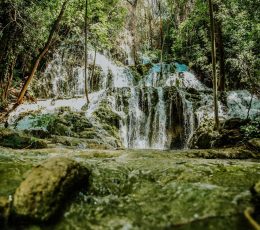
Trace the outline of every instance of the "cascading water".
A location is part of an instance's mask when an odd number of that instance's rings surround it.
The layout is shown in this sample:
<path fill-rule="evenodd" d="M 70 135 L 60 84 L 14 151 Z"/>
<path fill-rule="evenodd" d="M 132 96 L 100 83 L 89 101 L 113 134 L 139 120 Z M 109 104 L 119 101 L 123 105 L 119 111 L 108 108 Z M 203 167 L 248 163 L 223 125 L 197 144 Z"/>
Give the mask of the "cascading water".
<path fill-rule="evenodd" d="M 154 137 L 152 141 L 152 148 L 156 148 L 161 149 L 165 148 L 165 144 L 167 139 L 166 134 L 166 120 L 167 118 L 166 113 L 165 104 L 163 96 L 163 89 L 162 87 L 158 87 L 158 102 L 156 108 L 155 116 L 155 120 L 153 125 L 154 129 L 154 131 L 153 129 Z"/>
<path fill-rule="evenodd" d="M 97 110 L 102 102 L 107 103 L 112 111 L 120 116 L 119 124 L 121 140 L 124 146 L 128 148 L 155 149 L 181 148 L 186 147 L 197 125 L 205 119 L 213 118 L 213 103 L 212 92 L 197 79 L 193 74 L 189 72 L 186 66 L 178 63 L 166 64 L 156 64 L 148 63 L 152 66 L 147 75 L 140 77 L 136 77 L 129 68 L 115 64 L 104 55 L 96 52 L 96 67 L 99 71 L 99 74 L 90 74 L 93 70 L 89 71 L 90 104 L 87 106 L 86 115 L 91 121 L 96 122 L 93 113 Z M 56 54 L 54 60 L 49 64 L 43 77 L 34 84 L 33 89 L 38 97 L 55 97 L 56 101 L 49 100 L 45 101 L 40 101 L 35 105 L 23 105 L 19 107 L 11 117 L 10 120 L 15 120 L 17 114 L 25 111 L 42 109 L 45 113 L 52 111 L 57 107 L 66 105 L 77 111 L 81 110 L 85 103 L 84 94 L 84 67 L 69 67 L 60 55 Z M 251 99 L 247 92 L 242 91 L 240 92 L 230 92 L 228 96 L 228 106 L 226 109 L 220 102 L 220 116 L 226 117 L 238 116 L 242 114 L 236 112 L 243 106 L 244 110 Z M 259 113 L 259 100 L 254 97 L 252 102 L 251 117 Z M 94 52 L 90 52 L 89 62 L 93 66 Z M 56 99 L 60 97 L 68 97 L 72 99 Z M 247 94 L 247 98 L 239 96 Z M 80 96 L 82 98 L 73 99 L 76 96 Z"/>

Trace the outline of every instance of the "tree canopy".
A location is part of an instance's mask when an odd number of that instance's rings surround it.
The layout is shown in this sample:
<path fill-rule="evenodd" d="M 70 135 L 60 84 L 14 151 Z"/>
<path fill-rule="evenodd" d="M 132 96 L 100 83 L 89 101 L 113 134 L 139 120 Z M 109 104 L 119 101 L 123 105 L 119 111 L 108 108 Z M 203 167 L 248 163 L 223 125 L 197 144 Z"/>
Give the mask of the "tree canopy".
<path fill-rule="evenodd" d="M 104 1 L 100 0 L 89 0 L 88 20 L 89 24 L 88 31 L 90 46 L 95 47 L 99 51 L 108 53 L 114 58 L 123 62 L 120 45 L 127 29 L 132 37 L 130 46 L 136 59 L 135 65 L 139 64 L 143 55 L 149 56 L 154 61 L 160 61 L 160 56 L 164 62 L 177 61 L 187 64 L 207 86 L 212 86 L 211 75 L 211 53 L 208 6 L 207 1 L 201 0 L 137 0 L 134 5 L 131 1 L 115 0 Z M 219 77 L 219 84 L 220 90 L 229 89 L 242 89 L 246 87 L 256 94 L 259 87 L 259 41 L 260 33 L 259 26 L 260 4 L 256 1 L 247 0 L 242 2 L 235 0 L 213 0 L 217 55 L 217 73 Z M 3 0 L 0 4 L 0 66 L 1 104 L 4 105 L 8 97 L 8 90 L 12 87 L 18 87 L 23 80 L 27 77 L 33 62 L 36 58 L 40 50 L 44 47 L 53 24 L 59 13 L 63 1 L 41 1 Z M 65 44 L 72 51 L 72 55 L 84 56 L 84 15 L 85 0 L 70 0 L 65 13 L 61 21 L 61 26 L 52 43 L 49 51 L 40 64 L 40 72 L 44 71 L 45 65 L 59 47 Z"/>

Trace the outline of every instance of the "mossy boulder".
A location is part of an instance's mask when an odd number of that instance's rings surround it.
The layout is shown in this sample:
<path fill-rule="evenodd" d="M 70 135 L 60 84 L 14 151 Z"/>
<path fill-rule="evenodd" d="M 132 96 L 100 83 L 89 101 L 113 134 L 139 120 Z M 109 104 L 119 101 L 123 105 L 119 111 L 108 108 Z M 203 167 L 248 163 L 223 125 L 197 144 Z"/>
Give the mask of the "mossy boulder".
<path fill-rule="evenodd" d="M 74 160 L 58 157 L 60 158 L 51 158 L 40 165 L 37 166 L 32 169 L 25 180 L 20 185 L 16 190 L 13 199 L 12 214 L 15 219 L 22 220 L 27 220 L 40 222 L 49 220 L 55 216 L 62 206 L 64 201 L 68 200 L 72 191 L 74 192 L 81 187 L 86 189 L 88 181 L 89 171 Z"/>
<path fill-rule="evenodd" d="M 52 134 L 54 135 L 67 136 L 72 136 L 77 137 L 79 132 L 85 131 L 84 130 L 92 127 L 92 125 L 87 118 L 86 118 L 84 113 L 80 113 L 69 111 L 63 111 L 61 112 L 52 116 L 55 118 L 50 121 L 47 126 L 47 130 Z"/>
<path fill-rule="evenodd" d="M 212 120 L 205 121 L 202 123 L 200 125 L 194 133 L 192 138 L 190 142 L 190 147 L 193 148 L 198 148 L 205 149 L 214 147 L 218 148 L 225 147 L 239 146 L 244 144 L 243 143 L 245 136 L 241 130 L 241 126 L 242 126 L 248 123 L 248 120 L 245 120 L 237 118 L 232 118 L 227 120 L 222 124 L 222 125 L 219 131 L 214 130 L 214 121 Z"/>
<path fill-rule="evenodd" d="M 118 114 L 111 109 L 109 105 L 106 101 L 104 101 L 100 104 L 99 108 L 92 114 L 100 121 L 101 124 L 105 124 L 109 125 L 114 126 L 117 128 L 119 128 L 119 122 L 121 118 L 120 118 L 119 114 Z"/>
<path fill-rule="evenodd" d="M 95 111 L 94 111 L 93 115 L 100 125 L 98 132 L 98 136 L 106 141 L 104 142 L 107 143 L 115 148 L 122 147 L 122 143 L 121 143 L 119 131 L 121 118 L 119 114 L 112 110 L 110 105 L 108 101 L 104 100 L 100 104 L 97 110 Z"/>
<path fill-rule="evenodd" d="M 214 139 L 216 139 L 218 132 L 214 131 L 214 121 L 212 120 L 205 120 L 204 122 L 200 124 L 200 125 L 196 130 L 193 135 L 189 143 L 189 147 L 193 149 L 199 148 L 200 149 L 206 149 L 211 148 L 213 144 L 212 143 Z"/>
<path fill-rule="evenodd" d="M 0 145 L 5 147 L 16 148 L 14 149 L 29 148 L 33 148 L 37 149 L 41 148 L 45 148 L 47 147 L 47 143 L 43 140 L 29 136 L 24 133 L 9 129 L 0 129 Z"/>
<path fill-rule="evenodd" d="M 226 147 L 243 145 L 243 140 L 244 142 L 245 137 L 244 133 L 241 131 L 241 127 L 247 124 L 248 124 L 249 120 L 245 119 L 236 118 L 232 118 L 227 120 L 226 120 L 222 126 L 219 131 L 219 134 L 215 140 L 213 146 L 216 147 Z"/>
<path fill-rule="evenodd" d="M 250 148 L 256 151 L 260 152 L 260 138 L 252 138 L 254 139 L 250 139 L 247 143 Z"/>

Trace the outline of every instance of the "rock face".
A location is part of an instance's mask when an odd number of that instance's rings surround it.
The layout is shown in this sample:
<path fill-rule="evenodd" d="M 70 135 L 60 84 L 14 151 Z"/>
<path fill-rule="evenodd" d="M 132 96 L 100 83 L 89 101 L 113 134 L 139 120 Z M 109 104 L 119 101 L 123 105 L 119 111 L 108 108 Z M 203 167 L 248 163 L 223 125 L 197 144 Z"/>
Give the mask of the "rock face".
<path fill-rule="evenodd" d="M 15 192 L 14 197 L 12 211 L 15 218 L 24 220 L 41 221 L 47 221 L 51 219 L 61 207 L 64 200 L 69 197 L 71 191 L 74 191 L 80 187 L 86 187 L 89 173 L 87 169 L 75 161 L 65 158 L 51 158 L 42 164 L 33 168 L 25 180 L 20 185 Z"/>

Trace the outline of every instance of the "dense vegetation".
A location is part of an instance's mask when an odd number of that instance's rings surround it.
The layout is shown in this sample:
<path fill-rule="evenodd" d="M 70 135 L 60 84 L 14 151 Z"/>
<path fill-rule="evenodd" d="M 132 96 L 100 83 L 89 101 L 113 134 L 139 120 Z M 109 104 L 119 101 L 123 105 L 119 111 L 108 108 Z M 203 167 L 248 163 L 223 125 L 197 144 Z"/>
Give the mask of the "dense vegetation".
<path fill-rule="evenodd" d="M 51 31 L 53 25 L 60 12 L 62 5 L 62 1 L 11 1 L 7 0 L 0 3 L 0 37 L 1 41 L 0 54 L 0 83 L 1 105 L 4 106 L 7 101 L 11 85 L 19 89 L 21 81 L 25 80 L 31 70 L 34 61 L 43 48 Z M 124 10 L 121 5 L 120 1 L 116 0 L 105 2 L 101 1 L 89 1 L 88 18 L 88 30 L 90 43 L 99 50 L 110 49 L 114 46 L 115 37 L 123 22 Z M 44 71 L 46 64 L 56 50 L 60 45 L 65 43 L 69 49 L 73 45 L 73 52 L 77 55 L 84 56 L 84 29 L 85 1 L 80 0 L 74 1 L 63 1 L 68 3 L 60 23 L 59 29 L 56 33 L 47 54 L 41 61 L 39 70 Z"/>
<path fill-rule="evenodd" d="M 186 64 L 195 72 L 200 79 L 210 86 L 211 82 L 211 54 L 208 7 L 207 1 L 199 0 L 163 0 L 159 1 L 139 0 L 119 0 L 101 1 L 88 0 L 87 24 L 88 40 L 94 49 L 108 53 L 115 59 L 124 62 L 124 55 L 119 45 L 125 34 L 125 30 L 130 31 L 131 43 L 131 53 L 135 66 L 142 62 L 141 57 L 147 56 L 154 61 L 167 61 L 177 60 Z M 19 91 L 21 87 L 21 81 L 25 80 L 32 68 L 35 60 L 44 47 L 54 23 L 60 12 L 63 1 L 37 1 L 5 0 L 0 2 L 0 80 L 1 108 L 7 104 L 11 92 L 17 97 L 18 92 L 13 92 L 13 87 Z M 216 44 L 217 48 L 217 66 L 220 90 L 231 89 L 241 89 L 246 88 L 258 95 L 259 85 L 259 25 L 260 5 L 258 1 L 247 1 L 227 0 L 223 1 L 215 0 L 214 3 Z M 85 0 L 69 0 L 65 11 L 47 54 L 42 59 L 38 68 L 38 74 L 43 71 L 57 48 L 64 44 L 78 56 L 84 58 Z"/>

